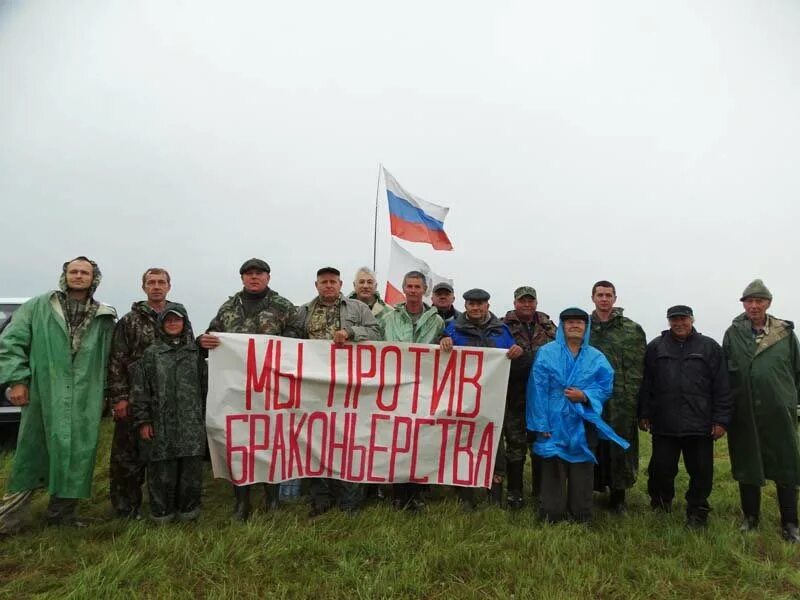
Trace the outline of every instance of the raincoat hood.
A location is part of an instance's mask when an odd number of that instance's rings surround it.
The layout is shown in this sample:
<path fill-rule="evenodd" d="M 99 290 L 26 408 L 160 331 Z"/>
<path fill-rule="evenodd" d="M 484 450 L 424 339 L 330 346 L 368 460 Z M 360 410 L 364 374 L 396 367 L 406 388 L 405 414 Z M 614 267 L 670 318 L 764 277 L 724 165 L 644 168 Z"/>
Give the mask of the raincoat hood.
<path fill-rule="evenodd" d="M 191 333 L 186 333 L 192 331 L 191 324 L 189 320 L 187 311 L 182 304 L 174 303 L 167 303 L 164 309 L 159 315 L 157 321 L 157 336 L 163 341 L 169 344 L 174 344 L 177 338 L 180 343 L 185 343 L 191 340 Z M 184 324 L 183 329 L 178 336 L 172 336 L 166 333 L 163 326 L 166 316 L 172 312 L 182 315 Z"/>
<path fill-rule="evenodd" d="M 92 298 L 102 279 L 102 274 L 97 263 L 84 256 L 79 256 L 63 263 L 62 270 L 59 280 L 59 288 L 62 292 L 66 293 L 68 290 L 66 279 L 66 274 L 68 266 L 71 262 L 78 260 L 89 262 L 93 268 L 93 278 L 89 292 L 89 297 Z"/>

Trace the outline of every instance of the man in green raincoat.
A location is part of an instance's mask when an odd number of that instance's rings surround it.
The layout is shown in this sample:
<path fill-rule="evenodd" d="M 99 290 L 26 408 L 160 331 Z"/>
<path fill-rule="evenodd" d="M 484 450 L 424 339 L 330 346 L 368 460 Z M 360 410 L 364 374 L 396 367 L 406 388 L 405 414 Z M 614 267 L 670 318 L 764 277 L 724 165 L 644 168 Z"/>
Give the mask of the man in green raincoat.
<path fill-rule="evenodd" d="M 17 446 L 6 495 L 0 508 L 0 533 L 11 534 L 19 529 L 29 509 L 33 491 L 45 487 L 51 496 L 46 515 L 49 524 L 83 525 L 76 517 L 77 499 L 89 497 L 96 454 L 103 401 L 106 359 L 116 316 L 114 308 L 95 301 L 93 295 L 101 279 L 101 272 L 94 262 L 82 256 L 63 264 L 59 289 L 31 299 L 18 309 L 11 324 L 0 339 L 0 382 L 9 384 L 9 400 L 23 409 Z"/>
<path fill-rule="evenodd" d="M 729 446 L 733 478 L 739 482 L 743 519 L 741 531 L 756 529 L 759 520 L 761 488 L 767 480 L 775 481 L 784 539 L 791 543 L 800 543 L 798 528 L 798 496 L 797 487 L 800 483 L 800 455 L 797 430 L 798 389 L 800 385 L 800 355 L 793 323 L 779 319 L 767 313 L 772 301 L 772 295 L 761 279 L 756 279 L 747 286 L 741 297 L 745 312 L 735 318 L 725 334 L 723 346 L 735 400 L 735 414 L 729 430 Z"/>

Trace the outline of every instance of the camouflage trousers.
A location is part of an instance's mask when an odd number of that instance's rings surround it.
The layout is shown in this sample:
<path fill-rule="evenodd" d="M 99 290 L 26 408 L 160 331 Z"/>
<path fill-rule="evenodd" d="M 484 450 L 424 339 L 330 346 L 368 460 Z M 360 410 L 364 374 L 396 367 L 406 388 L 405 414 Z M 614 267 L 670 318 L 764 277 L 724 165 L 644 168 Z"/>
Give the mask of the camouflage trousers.
<path fill-rule="evenodd" d="M 188 521 L 196 519 L 199 515 L 201 502 L 202 488 L 202 457 L 194 456 L 152 462 L 148 463 L 147 477 L 151 517 L 158 522 L 164 522 L 176 519 Z"/>
<path fill-rule="evenodd" d="M 530 450 L 527 440 L 527 430 L 525 410 L 525 406 L 515 407 L 507 405 L 504 418 L 503 427 L 503 435 L 505 455 L 506 462 L 525 462 L 526 457 Z"/>
<path fill-rule="evenodd" d="M 115 422 L 110 459 L 109 475 L 110 481 L 110 498 L 113 508 L 119 516 L 135 515 L 141 506 L 142 498 L 142 487 L 145 477 L 145 464 L 139 454 L 139 439 L 138 430 L 129 419 Z"/>

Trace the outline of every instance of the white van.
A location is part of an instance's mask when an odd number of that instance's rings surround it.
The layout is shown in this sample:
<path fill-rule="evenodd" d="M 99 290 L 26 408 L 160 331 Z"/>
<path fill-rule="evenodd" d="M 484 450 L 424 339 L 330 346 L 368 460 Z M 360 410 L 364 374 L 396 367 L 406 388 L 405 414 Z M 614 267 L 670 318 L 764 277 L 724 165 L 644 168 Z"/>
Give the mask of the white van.
<path fill-rule="evenodd" d="M 0 423 L 19 423 L 21 416 L 21 411 L 20 407 L 14 406 L 8 401 L 6 394 L 7 386 L 0 383 Z M 25 298 L 0 298 L 0 338 L 11 319 L 13 312 L 29 299 Z"/>

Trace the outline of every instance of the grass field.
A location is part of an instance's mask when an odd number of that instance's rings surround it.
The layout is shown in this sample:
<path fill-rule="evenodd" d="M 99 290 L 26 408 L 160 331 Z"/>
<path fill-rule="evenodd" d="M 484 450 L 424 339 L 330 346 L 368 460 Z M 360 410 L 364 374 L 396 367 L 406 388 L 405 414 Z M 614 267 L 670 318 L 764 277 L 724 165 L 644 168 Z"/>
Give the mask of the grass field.
<path fill-rule="evenodd" d="M 203 516 L 198 524 L 177 524 L 159 527 L 145 521 L 131 524 L 109 518 L 107 466 L 112 425 L 104 422 L 93 498 L 81 505 L 82 515 L 97 520 L 88 529 L 48 528 L 41 523 L 47 495 L 38 494 L 34 507 L 34 520 L 21 535 L 0 540 L 0 597 L 105 598 L 248 598 L 700 598 L 753 599 L 800 598 L 800 550 L 781 541 L 773 486 L 765 491 L 761 529 L 756 534 L 739 534 L 738 490 L 731 479 L 725 443 L 718 443 L 710 529 L 702 533 L 687 532 L 683 526 L 685 472 L 679 474 L 676 510 L 667 516 L 650 512 L 643 473 L 631 495 L 628 514 L 619 518 L 602 511 L 603 497 L 598 495 L 595 523 L 589 528 L 569 523 L 546 527 L 535 520 L 530 507 L 516 514 L 489 507 L 464 515 L 452 499 L 431 503 L 422 515 L 399 513 L 386 504 L 370 506 L 354 518 L 335 511 L 310 521 L 305 503 L 283 505 L 277 512 L 257 512 L 246 525 L 229 522 L 232 498 L 227 482 L 206 478 Z M 11 451 L 0 452 L 0 485 L 4 486 L 10 469 Z M 649 453 L 649 436 L 643 436 L 643 468 Z"/>

